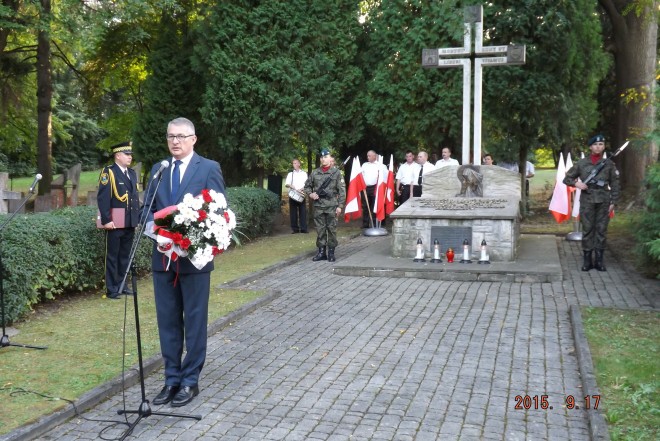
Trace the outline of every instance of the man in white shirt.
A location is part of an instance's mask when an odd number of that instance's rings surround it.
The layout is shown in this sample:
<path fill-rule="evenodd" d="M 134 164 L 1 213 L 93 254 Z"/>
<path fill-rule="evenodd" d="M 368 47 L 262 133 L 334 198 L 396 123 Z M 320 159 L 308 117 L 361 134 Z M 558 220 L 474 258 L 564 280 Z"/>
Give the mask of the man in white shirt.
<path fill-rule="evenodd" d="M 411 151 L 407 151 L 405 155 L 406 161 L 399 168 L 396 175 L 396 190 L 399 197 L 399 205 L 403 205 L 411 196 L 418 196 L 421 192 L 421 186 L 418 181 L 419 173 L 421 168 L 419 164 L 415 162 L 415 154 Z"/>
<path fill-rule="evenodd" d="M 432 163 L 428 161 L 428 154 L 424 151 L 420 151 L 417 156 L 417 161 L 420 167 L 420 171 L 418 175 L 419 195 L 413 193 L 413 196 L 418 197 L 422 195 L 423 176 L 436 169 L 436 167 Z"/>
<path fill-rule="evenodd" d="M 442 159 L 438 160 L 435 164 L 435 167 L 442 167 L 450 165 L 459 165 L 459 162 L 455 159 L 451 158 L 451 149 L 445 146 L 442 150 L 441 155 L 442 153 Z"/>
<path fill-rule="evenodd" d="M 371 150 L 367 152 L 367 161 L 362 166 L 362 172 L 366 187 L 366 202 L 363 192 L 362 197 L 362 209 L 363 215 L 362 224 L 362 228 L 370 228 L 374 226 L 375 217 L 374 216 L 374 208 L 376 188 L 379 178 L 382 174 L 382 179 L 386 180 L 388 171 L 386 167 L 381 163 L 378 162 L 378 155 L 375 151 Z M 384 220 L 381 225 L 384 227 Z"/>
<path fill-rule="evenodd" d="M 301 170 L 301 162 L 297 159 L 293 159 L 292 162 L 293 170 L 288 173 L 285 183 L 285 187 L 296 192 L 294 195 L 301 195 L 302 200 L 297 200 L 289 197 L 290 225 L 292 230 L 292 234 L 299 233 L 308 233 L 306 210 L 306 202 L 304 198 L 303 190 L 308 177 L 308 175 L 305 171 Z"/>

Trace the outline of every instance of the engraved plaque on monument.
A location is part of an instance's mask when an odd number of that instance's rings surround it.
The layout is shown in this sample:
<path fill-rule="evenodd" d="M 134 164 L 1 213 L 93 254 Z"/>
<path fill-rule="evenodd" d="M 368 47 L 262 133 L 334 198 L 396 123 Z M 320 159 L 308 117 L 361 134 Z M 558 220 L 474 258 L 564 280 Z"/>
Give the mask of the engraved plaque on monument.
<path fill-rule="evenodd" d="M 431 226 L 431 244 L 436 239 L 438 239 L 443 254 L 450 246 L 457 253 L 463 249 L 463 242 L 466 238 L 472 250 L 472 227 L 468 226 Z"/>

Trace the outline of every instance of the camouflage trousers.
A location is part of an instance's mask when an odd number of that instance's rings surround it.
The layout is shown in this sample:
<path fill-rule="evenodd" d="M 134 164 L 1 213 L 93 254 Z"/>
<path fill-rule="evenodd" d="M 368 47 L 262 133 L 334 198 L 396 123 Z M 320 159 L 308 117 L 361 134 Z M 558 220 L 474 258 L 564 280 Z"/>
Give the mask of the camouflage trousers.
<path fill-rule="evenodd" d="M 315 207 L 314 214 L 314 220 L 317 232 L 317 237 L 316 244 L 319 249 L 326 246 L 330 248 L 334 248 L 338 245 L 337 236 L 337 218 L 335 208 L 321 210 Z"/>
<path fill-rule="evenodd" d="M 581 199 L 579 214 L 582 227 L 582 247 L 584 251 L 591 251 L 596 249 L 601 250 L 605 250 L 607 228 L 609 221 L 609 203 L 583 203 Z"/>

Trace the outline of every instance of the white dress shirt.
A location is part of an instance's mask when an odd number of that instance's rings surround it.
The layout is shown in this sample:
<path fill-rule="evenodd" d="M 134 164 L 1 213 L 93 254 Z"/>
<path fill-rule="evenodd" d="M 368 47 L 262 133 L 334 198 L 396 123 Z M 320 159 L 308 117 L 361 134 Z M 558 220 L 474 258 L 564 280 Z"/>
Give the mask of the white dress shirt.
<path fill-rule="evenodd" d="M 383 180 L 386 180 L 386 176 L 387 169 L 384 165 L 377 162 L 367 162 L 362 165 L 362 170 L 364 181 L 367 186 L 372 186 L 377 184 L 379 176 L 379 174 L 383 174 Z"/>
<path fill-rule="evenodd" d="M 306 172 L 301 169 L 299 170 L 293 170 L 289 172 L 286 179 L 285 184 L 296 190 L 302 190 L 304 187 L 307 180 L 308 176 L 307 172 Z"/>
<path fill-rule="evenodd" d="M 400 184 L 404 186 L 413 184 L 414 185 L 418 185 L 418 178 L 420 170 L 420 166 L 417 162 L 413 162 L 409 165 L 407 162 L 400 165 L 396 175 L 396 179 Z"/>
<path fill-rule="evenodd" d="M 437 161 L 436 160 L 435 167 L 438 168 L 451 165 L 460 165 L 458 161 L 457 160 L 453 158 L 449 158 L 448 160 L 442 159 L 441 159 Z"/>

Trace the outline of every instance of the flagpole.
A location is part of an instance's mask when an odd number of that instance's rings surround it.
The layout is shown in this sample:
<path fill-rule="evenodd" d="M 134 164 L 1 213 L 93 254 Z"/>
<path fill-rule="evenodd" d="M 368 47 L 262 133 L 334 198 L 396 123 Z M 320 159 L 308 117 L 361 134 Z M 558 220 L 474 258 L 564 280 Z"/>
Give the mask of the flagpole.
<path fill-rule="evenodd" d="M 363 189 L 362 191 L 366 202 L 369 214 L 369 217 L 371 228 L 374 228 L 374 225 L 371 211 L 367 195 L 366 190 L 367 189 Z"/>

